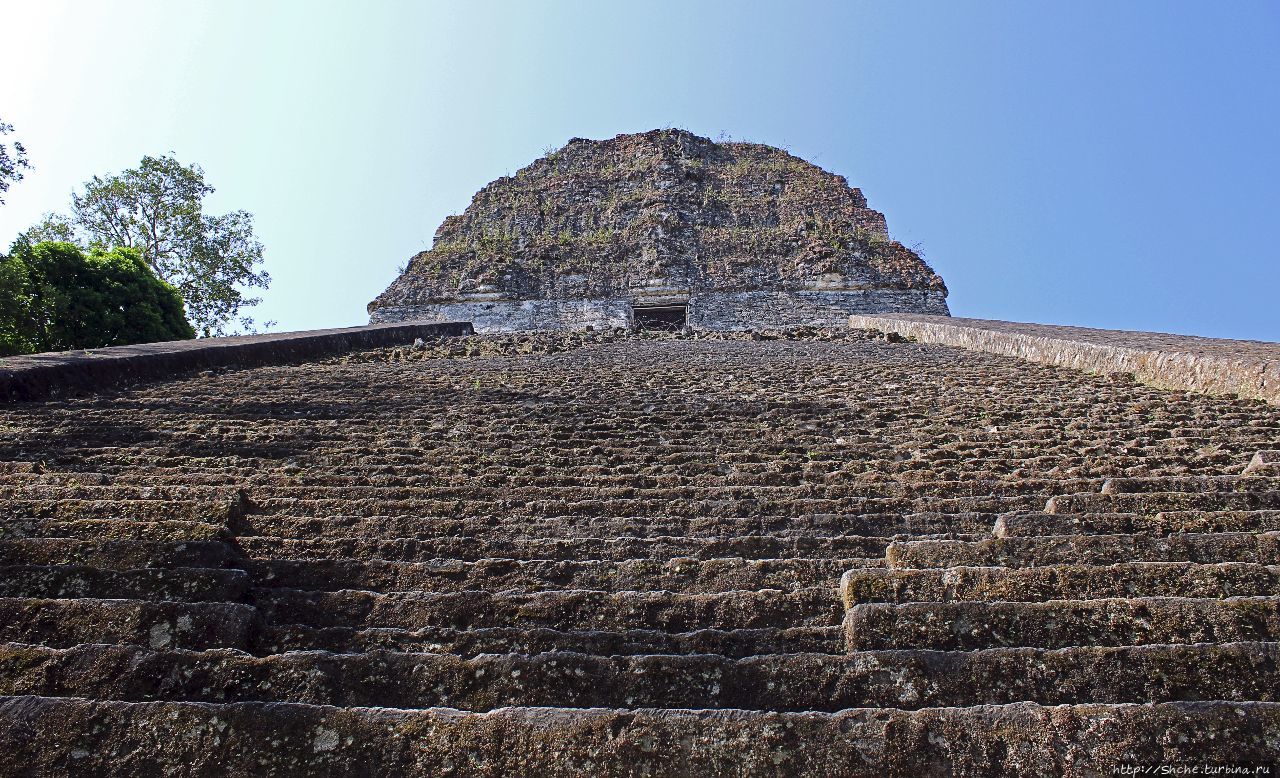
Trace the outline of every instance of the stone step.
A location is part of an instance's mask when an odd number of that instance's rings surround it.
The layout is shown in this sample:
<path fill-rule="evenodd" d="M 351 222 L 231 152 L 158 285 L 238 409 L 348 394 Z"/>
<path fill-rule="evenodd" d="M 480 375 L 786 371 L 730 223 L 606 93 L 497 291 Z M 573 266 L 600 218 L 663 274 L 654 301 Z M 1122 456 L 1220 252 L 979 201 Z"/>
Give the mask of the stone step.
<path fill-rule="evenodd" d="M 230 490 L 241 489 L 269 496 L 279 488 L 427 488 L 476 486 L 490 488 L 517 484 L 544 487 L 598 484 L 605 487 L 644 487 L 761 486 L 782 476 L 799 484 L 842 485 L 864 490 L 866 495 L 910 496 L 994 496 L 1016 494 L 1099 492 L 1106 479 L 1052 478 L 1029 473 L 1014 479 L 989 477 L 943 478 L 907 482 L 858 471 L 833 470 L 828 464 L 808 461 L 793 464 L 776 461 L 744 461 L 756 453 L 728 450 L 716 452 L 716 466 L 707 467 L 705 462 L 694 460 L 682 466 L 628 466 L 624 473 L 601 460 L 621 463 L 635 453 L 634 443 L 584 458 L 552 460 L 556 452 L 540 449 L 537 460 L 529 463 L 507 462 L 480 468 L 468 467 L 464 473 L 452 462 L 423 463 L 420 456 L 415 464 L 341 468 L 311 466 L 295 474 L 257 468 L 225 468 L 194 471 L 189 469 L 157 466 L 111 474 L 17 475 L 0 474 L 0 485 L 21 486 L 34 484 L 63 485 L 117 485 L 137 488 L 154 487 L 216 487 Z M 843 447 L 830 451 L 833 461 L 846 461 L 851 453 Z M 1018 455 L 1014 452 L 999 461 L 1003 468 Z M 794 468 L 786 473 L 777 472 L 780 467 Z M 970 465 L 976 460 L 961 460 Z"/>
<path fill-rule="evenodd" d="M 854 481 L 830 478 L 826 471 L 816 470 L 810 476 L 799 470 L 742 475 L 731 472 L 699 474 L 691 484 L 688 475 L 583 474 L 576 468 L 562 469 L 550 475 L 516 479 L 505 467 L 490 477 L 471 476 L 452 483 L 436 479 L 427 485 L 393 482 L 334 485 L 279 483 L 257 486 L 248 491 L 249 499 L 258 510 L 269 510 L 273 500 L 383 502 L 483 501 L 573 501 L 591 498 L 605 501 L 647 499 L 678 501 L 752 501 L 803 498 L 831 500 L 999 499 L 1040 498 L 1046 493 L 1083 488 L 1097 493 L 1101 483 L 1071 479 L 1034 481 L 1030 484 L 939 480 L 909 483 L 892 480 Z M 140 499 L 170 495 L 183 500 L 182 489 L 200 490 L 191 495 L 228 497 L 224 487 L 143 487 L 118 483 L 108 486 L 43 486 L 21 489 L 19 494 L 8 494 L 0 486 L 0 498 L 30 496 L 32 490 L 51 499 Z"/>
<path fill-rule="evenodd" d="M 1280 533 L 1182 533 L 1166 536 L 1138 535 L 1078 535 L 998 538 L 982 541 L 945 540 L 895 541 L 887 548 L 886 556 L 890 567 L 897 569 L 918 569 L 966 566 L 973 567 L 1014 567 L 1080 565 L 1107 565 L 1128 562 L 1194 562 L 1202 564 L 1241 562 L 1268 565 L 1280 564 Z"/>
<path fill-rule="evenodd" d="M 1060 495 L 1050 498 L 1044 509 L 1049 513 L 1073 514 L 1094 513 L 1156 513 L 1164 511 L 1186 511 L 1190 510 L 1213 511 L 1248 511 L 1280 509 L 1280 490 L 1247 493 L 1229 492 L 1160 492 L 1109 494 L 1082 494 Z"/>
<path fill-rule="evenodd" d="M 160 485 L 137 485 L 118 481 L 113 483 L 68 483 L 65 479 L 54 483 L 39 482 L 18 484 L 0 484 L 0 506 L 13 499 L 21 503 L 30 502 L 58 501 L 108 502 L 197 501 L 214 504 L 223 504 L 239 498 L 239 489 L 235 487 L 194 485 L 183 483 Z M 91 481 L 110 478 L 102 474 L 94 474 L 84 480 Z"/>
<path fill-rule="evenodd" d="M 927 465 L 913 460 L 896 461 L 881 443 L 868 447 L 843 446 L 823 452 L 821 459 L 810 460 L 755 451 L 748 440 L 735 443 L 735 450 L 713 447 L 676 458 L 652 459 L 647 446 L 638 446 L 634 440 L 592 455 L 561 455 L 551 447 L 519 452 L 510 447 L 501 452 L 501 463 L 477 458 L 474 451 L 455 452 L 441 447 L 439 455 L 425 457 L 422 448 L 373 456 L 308 456 L 305 468 L 247 467 L 212 463 L 198 470 L 171 467 L 174 457 L 155 457 L 140 451 L 126 458 L 83 453 L 78 463 L 104 470 L 110 484 L 137 486 L 192 486 L 257 490 L 277 487 L 408 486 L 427 487 L 462 486 L 476 479 L 482 486 L 537 485 L 575 485 L 596 477 L 618 479 L 615 485 L 626 485 L 630 477 L 651 478 L 658 484 L 751 486 L 799 473 L 799 483 L 881 488 L 881 494 L 908 496 L 1055 494 L 1098 492 L 1106 479 L 1096 474 L 1095 459 L 1072 444 L 1011 441 L 999 450 L 933 451 Z M 1116 466 L 1106 468 L 1107 475 L 1125 471 L 1126 465 L 1138 472 L 1206 472 L 1203 467 L 1189 471 L 1187 455 L 1150 448 L 1127 460 L 1104 447 L 1095 454 L 1108 456 Z M 0 477 L 0 481 L 16 486 L 33 483 L 24 476 Z M 362 444 L 369 450 L 382 450 L 382 440 L 369 440 Z M 858 457 L 877 463 L 874 470 L 857 467 Z M 1208 445 L 1221 438 L 1203 438 L 1198 445 Z M 1195 442 L 1187 438 L 1183 445 L 1195 449 Z M 1208 474 L 1221 474 L 1222 468 L 1214 466 Z"/>
<path fill-rule="evenodd" d="M 1141 596 L 1215 598 L 1246 596 L 1280 596 L 1280 567 L 1240 563 L 1202 565 L 1190 563 L 1137 562 L 1105 566 L 1071 565 L 1016 568 L 994 567 L 963 567 L 899 570 L 858 568 L 847 571 L 841 578 L 841 596 L 847 607 L 860 603 L 881 602 L 889 603 L 975 601 L 1043 602 L 1049 600 L 1087 600 Z"/>
<path fill-rule="evenodd" d="M 1130 494 L 1170 492 L 1200 493 L 1280 491 L 1280 478 L 1256 476 L 1175 476 L 1138 478 L 1118 477 L 1106 479 L 1099 490 L 1103 494 Z M 1063 489 L 1060 493 L 1084 493 L 1089 490 Z"/>
<path fill-rule="evenodd" d="M 881 603 L 858 604 L 848 609 L 845 624 L 850 651 L 896 649 L 968 650 L 1009 646 L 1048 648 L 1088 645 L 1113 646 L 1165 643 L 1177 644 L 1280 640 L 1280 597 L 1239 597 L 1223 599 L 1137 597 L 1124 599 L 1058 600 L 1040 603 L 1014 602 L 939 602 L 895 604 Z"/>
<path fill-rule="evenodd" d="M 1280 476 L 1280 450 L 1262 450 L 1255 453 L 1243 472 L 1246 475 Z"/>
<path fill-rule="evenodd" d="M 65 520 L 30 519 L 10 519 L 0 526 L 0 538 L 61 538 L 90 540 L 99 539 L 139 540 L 146 541 L 219 541 L 228 537 L 223 525 L 189 521 L 143 521 L 123 519 Z"/>
<path fill-rule="evenodd" d="M 736 658 L 775 654 L 818 653 L 839 655 L 847 651 L 841 626 L 744 629 L 734 630 L 698 629 L 682 633 L 648 629 L 609 631 L 586 628 L 563 631 L 537 627 L 504 627 L 457 629 L 446 627 L 426 627 L 417 629 L 320 627 L 293 624 L 266 626 L 256 645 L 256 653 L 276 653 L 319 650 L 345 654 L 359 654 L 377 650 L 438 653 L 469 657 L 485 654 L 534 654 L 563 651 L 600 656 L 717 654 Z"/>
<path fill-rule="evenodd" d="M 269 471 L 192 472 L 183 470 L 161 473 L 162 467 L 113 477 L 102 474 L 81 482 L 0 476 L 0 487 L 112 485 L 135 490 L 152 487 L 244 489 L 251 495 L 267 497 L 304 497 L 303 489 L 315 496 L 391 498 L 401 493 L 405 498 L 424 497 L 426 489 L 508 489 L 512 487 L 544 488 L 667 489 L 818 487 L 830 496 L 836 494 L 869 497 L 940 497 L 1034 495 L 1100 491 L 1104 479 L 1045 478 L 1032 476 L 1011 480 L 974 478 L 903 481 L 832 469 L 824 463 L 807 462 L 793 466 L 773 462 L 732 464 L 734 452 L 725 451 L 716 458 L 722 463 L 712 470 L 664 467 L 659 469 L 642 468 L 637 472 L 617 472 L 587 459 L 554 468 L 497 466 L 461 473 L 456 467 L 420 466 L 380 468 L 378 473 L 345 473 L 310 468 L 296 477 Z M 833 452 L 834 459 L 847 459 L 847 452 Z M 792 468 L 778 473 L 778 467 Z"/>
<path fill-rule="evenodd" d="M 725 630 L 838 625 L 844 612 L 833 587 L 792 590 L 731 591 L 708 594 L 656 592 L 570 590 L 535 592 L 526 594 L 471 591 L 452 593 L 407 592 L 387 594 L 350 590 L 331 592 L 285 589 L 257 589 L 252 594 L 253 600 L 269 623 L 329 627 L 414 629 L 424 627 L 448 627 L 459 629 L 498 627 L 540 627 L 559 630 L 589 629 L 607 631 L 646 629 L 680 632 L 711 628 Z"/>
<path fill-rule="evenodd" d="M 1029 765 L 1040 775 L 1109 774 L 1117 763 L 1154 764 L 1272 763 L 1280 731 L 1280 703 L 1214 702 L 1044 707 L 1031 704 L 914 710 L 856 709 L 833 713 L 637 709 L 505 708 L 484 714 L 445 709 L 403 710 L 258 703 L 142 703 L 25 696 L 0 698 L 0 773 L 162 774 L 294 774 L 303 763 L 312 774 L 444 774 L 464 771 L 473 775 L 821 775 L 860 776 L 1026 773 Z"/>
<path fill-rule="evenodd" d="M 33 475 L 41 473 L 43 469 L 39 463 L 28 461 L 0 461 L 0 473 L 8 474 Z"/>
<path fill-rule="evenodd" d="M 71 521 L 91 519 L 154 521 L 176 520 L 222 524 L 240 512 L 239 504 L 230 500 L 221 502 L 153 499 L 143 500 L 24 499 L 0 499 L 0 515 L 8 520 L 21 519 L 38 519 Z"/>
<path fill-rule="evenodd" d="M 750 559 L 734 558 L 602 561 L 580 560 L 553 561 L 543 560 L 485 559 L 469 562 L 446 559 L 419 562 L 328 560 L 249 560 L 245 567 L 260 585 L 313 590 L 355 589 L 379 592 L 415 591 L 432 592 L 453 592 L 471 590 L 504 591 L 535 591 L 565 589 L 590 589 L 606 591 L 666 591 L 697 593 L 711 593 L 729 590 L 777 589 L 788 590 L 820 586 L 834 587 L 845 570 L 883 564 L 883 559 Z"/>
<path fill-rule="evenodd" d="M 996 537 L 1027 537 L 1047 535 L 1106 534 L 1143 534 L 1170 535 L 1178 533 L 1265 532 L 1280 532 L 1280 511 L 1171 511 L 1152 514 L 1008 514 L 1000 516 L 994 524 L 993 533 Z"/>
<path fill-rule="evenodd" d="M 315 518 L 274 515 L 248 515 L 232 524 L 240 535 L 294 538 L 415 538 L 419 539 L 494 534 L 549 537 L 615 537 L 634 536 L 727 537 L 761 534 L 807 533 L 885 537 L 896 535 L 922 535 L 989 534 L 997 514 L 935 514 L 873 514 L 865 515 L 821 514 L 793 517 L 701 517 L 632 516 L 624 517 L 562 516 L 532 518 L 514 515 L 463 518 L 406 516 L 348 517 Z"/>
<path fill-rule="evenodd" d="M 81 565 L 111 570 L 126 570 L 140 568 L 206 567 L 235 567 L 240 556 L 229 543 L 204 541 L 88 540 L 57 538 L 20 538 L 0 540 L 0 565 Z"/>
<path fill-rule="evenodd" d="M 0 486 L 9 487 L 21 487 L 33 485 L 68 486 L 98 486 L 110 484 L 113 478 L 106 473 L 92 472 L 64 471 L 48 472 L 29 472 L 17 473 L 0 470 Z M 179 482 L 174 485 L 185 485 Z"/>
<path fill-rule="evenodd" d="M 141 645 L 157 649 L 174 648 L 231 648 L 249 650 L 261 622 L 256 609 L 246 604 L 215 602 L 160 602 L 120 599 L 36 599 L 0 598 L 0 642 L 25 643 L 65 648 L 79 643 L 113 643 Z"/>
<path fill-rule="evenodd" d="M 668 497 L 659 494 L 610 499 L 584 487 L 575 495 L 553 498 L 519 498 L 508 490 L 502 490 L 491 500 L 462 496 L 452 499 L 388 500 L 376 499 L 304 499 L 252 496 L 252 513 L 323 518 L 338 516 L 364 517 L 397 515 L 466 517 L 500 515 L 547 517 L 569 515 L 601 517 L 654 515 L 684 517 L 741 517 L 764 516 L 801 517 L 814 514 L 857 514 L 933 512 L 952 513 L 978 512 L 997 513 L 1019 510 L 1037 510 L 1043 503 L 1043 496 L 930 498 L 823 498 L 799 496 L 786 489 L 773 496 L 712 499 Z M 742 490 L 749 495 L 756 490 Z"/>
<path fill-rule="evenodd" d="M 249 702 L 296 702 L 322 705 L 403 708 L 447 707 L 482 712 L 508 706 L 599 707 L 830 711 L 867 707 L 910 709 L 1024 702 L 1060 704 L 1230 700 L 1275 702 L 1280 696 L 1280 644 L 1255 642 L 1196 646 L 1080 647 L 1052 650 L 1018 648 L 957 652 L 931 651 L 866 651 L 855 655 L 791 654 L 735 658 L 712 654 L 595 656 L 571 652 L 551 652 L 534 655 L 488 654 L 465 658 L 449 654 L 376 651 L 360 654 L 297 652 L 257 657 L 233 650 L 153 650 L 137 646 L 89 644 L 60 649 L 20 644 L 0 645 L 0 696 L 32 695 L 136 701 Z"/>
<path fill-rule="evenodd" d="M 192 568 L 111 570 L 82 566 L 50 566 L 30 565 L 0 567 L 0 597 L 61 599 L 74 598 L 159 600 L 188 602 L 209 601 L 239 601 L 247 595 L 250 576 L 242 570 L 230 569 Z"/>
<path fill-rule="evenodd" d="M 256 536 L 238 538 L 238 544 L 245 554 L 254 558 L 417 561 L 447 558 L 469 561 L 492 558 L 571 560 L 592 559 L 598 560 L 667 559 L 682 557 L 705 559 L 729 557 L 752 559 L 814 559 L 882 556 L 889 543 L 889 539 L 858 536 L 756 535 L 724 538 L 691 538 L 674 536 L 605 538 L 565 538 L 555 539 L 520 537 L 507 539 L 481 536 L 429 539 L 290 539 Z"/>
<path fill-rule="evenodd" d="M 411 486 L 400 484 L 333 486 L 278 484 L 256 487 L 249 496 L 256 509 L 266 512 L 276 501 L 295 500 L 304 503 L 358 502 L 421 503 L 465 500 L 478 502 L 600 499 L 605 500 L 659 499 L 677 501 L 757 500 L 774 498 L 861 499 L 898 498 L 902 490 L 890 481 L 881 489 L 840 484 L 802 483 L 800 473 L 780 474 L 775 483 L 739 485 L 727 482 L 724 477 L 699 485 L 646 483 L 645 477 L 618 477 L 612 485 L 596 477 L 564 479 L 564 483 L 533 485 L 527 479 L 497 484 L 473 483 L 476 479 L 449 485 Z M 14 500 L 142 501 L 146 500 L 231 499 L 225 487 L 178 486 L 146 487 L 117 482 L 106 486 L 77 486 L 34 484 L 22 486 L 0 486 L 0 501 Z"/>

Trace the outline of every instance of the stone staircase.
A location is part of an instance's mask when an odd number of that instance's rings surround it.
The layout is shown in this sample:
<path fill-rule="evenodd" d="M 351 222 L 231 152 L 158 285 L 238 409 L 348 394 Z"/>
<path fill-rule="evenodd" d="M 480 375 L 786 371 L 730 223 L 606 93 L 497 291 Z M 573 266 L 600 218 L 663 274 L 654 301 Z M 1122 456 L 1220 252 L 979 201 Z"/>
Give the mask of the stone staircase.
<path fill-rule="evenodd" d="M 1178 394 L 942 347 L 892 342 L 855 331 L 748 339 L 560 337 L 554 350 L 514 338 L 462 338 L 465 348 L 382 349 L 304 365 L 221 371 L 96 397 L 0 406 L 0 774 L 26 773 L 739 775 L 1108 774 L 1117 764 L 1265 762 L 1280 750 L 1280 475 L 1272 448 L 1280 436 L 1280 412 L 1262 403 Z"/>

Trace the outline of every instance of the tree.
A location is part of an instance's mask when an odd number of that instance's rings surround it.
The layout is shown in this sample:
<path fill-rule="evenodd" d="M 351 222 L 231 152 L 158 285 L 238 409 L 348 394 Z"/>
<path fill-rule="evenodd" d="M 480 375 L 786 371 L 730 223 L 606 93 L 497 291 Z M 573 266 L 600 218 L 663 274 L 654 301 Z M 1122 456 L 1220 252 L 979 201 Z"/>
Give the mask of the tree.
<path fill-rule="evenodd" d="M 260 298 L 246 297 L 242 289 L 267 288 L 271 276 L 261 268 L 263 248 L 253 232 L 253 216 L 242 210 L 219 216 L 204 213 L 204 198 L 216 190 L 204 182 L 204 172 L 198 165 L 184 166 L 171 156 L 155 157 L 145 156 L 138 167 L 106 178 L 96 176 L 86 184 L 83 192 L 73 194 L 71 216 L 48 215 L 19 239 L 29 244 L 72 236 L 83 246 L 136 248 L 155 274 L 180 290 L 188 317 L 202 336 L 225 335 L 228 325 L 252 329 L 254 320 L 243 311 L 260 302 Z"/>
<path fill-rule="evenodd" d="M 4 193 L 8 191 L 11 183 L 22 180 L 23 176 L 22 170 L 30 168 L 26 150 L 22 143 L 15 140 L 12 144 L 12 156 L 8 146 L 4 143 L 0 143 L 0 205 L 4 204 Z M 0 137 L 13 132 L 13 126 L 0 120 Z"/>
<path fill-rule="evenodd" d="M 75 226 L 66 217 L 53 213 L 46 213 L 40 222 L 20 234 L 14 246 L 29 246 L 44 242 L 67 242 L 78 243 Z"/>
<path fill-rule="evenodd" d="M 183 315 L 183 304 L 177 289 L 157 278 L 136 248 L 94 249 L 87 253 L 73 243 L 61 242 L 30 244 L 18 242 L 8 257 L 0 257 L 0 355 L 88 348 L 190 338 L 196 334 Z"/>

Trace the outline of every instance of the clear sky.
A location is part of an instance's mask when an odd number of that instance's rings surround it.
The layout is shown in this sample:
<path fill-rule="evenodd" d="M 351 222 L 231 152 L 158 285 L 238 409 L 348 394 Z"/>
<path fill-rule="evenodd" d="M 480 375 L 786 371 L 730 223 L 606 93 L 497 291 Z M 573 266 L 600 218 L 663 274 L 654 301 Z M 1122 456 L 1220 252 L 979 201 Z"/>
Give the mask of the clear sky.
<path fill-rule="evenodd" d="M 949 284 L 954 315 L 1280 340 L 1280 1 L 1081 0 L 988 2 L 614 1 L 261 2 L 257 0 L 94 2 L 6 0 L 0 7 L 0 118 L 15 125 L 35 167 L 0 206 L 0 241 L 5 245 L 46 211 L 66 209 L 71 191 L 94 174 L 112 173 L 167 151 L 204 166 L 218 212 L 242 208 L 253 212 L 274 282 L 257 314 L 286 330 L 364 324 L 365 306 L 429 240 L 444 216 L 464 210 L 475 190 L 577 136 L 598 138 L 668 126 L 777 145 L 850 179 L 886 217 L 895 238 L 917 245 Z"/>

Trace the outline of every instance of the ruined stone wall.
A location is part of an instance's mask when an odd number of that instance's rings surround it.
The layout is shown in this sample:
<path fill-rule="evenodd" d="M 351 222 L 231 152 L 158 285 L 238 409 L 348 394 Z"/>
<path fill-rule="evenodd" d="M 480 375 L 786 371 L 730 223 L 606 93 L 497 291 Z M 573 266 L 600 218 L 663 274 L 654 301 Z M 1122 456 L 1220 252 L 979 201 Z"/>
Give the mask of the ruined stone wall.
<path fill-rule="evenodd" d="M 581 331 L 589 327 L 600 330 L 631 326 L 632 304 L 624 299 L 595 299 L 591 300 L 502 300 L 447 303 L 420 306 L 379 308 L 371 316 L 373 323 L 412 321 L 435 323 L 459 321 L 471 322 L 476 332 L 485 333 L 536 330 L 565 331 Z"/>
<path fill-rule="evenodd" d="M 802 291 L 754 291 L 694 296 L 689 303 L 689 323 L 696 329 L 728 331 L 741 330 L 783 329 L 801 326 L 843 326 L 850 315 L 873 312 L 907 312 L 936 314 L 945 316 L 949 313 L 944 294 L 932 291 L 898 290 Z"/>
<path fill-rule="evenodd" d="M 877 312 L 901 312 L 949 315 L 944 293 L 932 291 L 901 290 L 801 290 L 775 291 L 717 292 L 690 295 L 687 299 L 661 299 L 661 303 L 688 304 L 688 324 L 698 331 L 738 331 L 793 328 L 801 326 L 844 327 L 850 315 Z M 581 300 L 484 300 L 431 305 L 379 308 L 372 315 L 373 323 L 470 321 L 478 333 L 542 330 L 567 331 L 600 330 L 632 326 L 634 304 L 625 297 Z"/>

